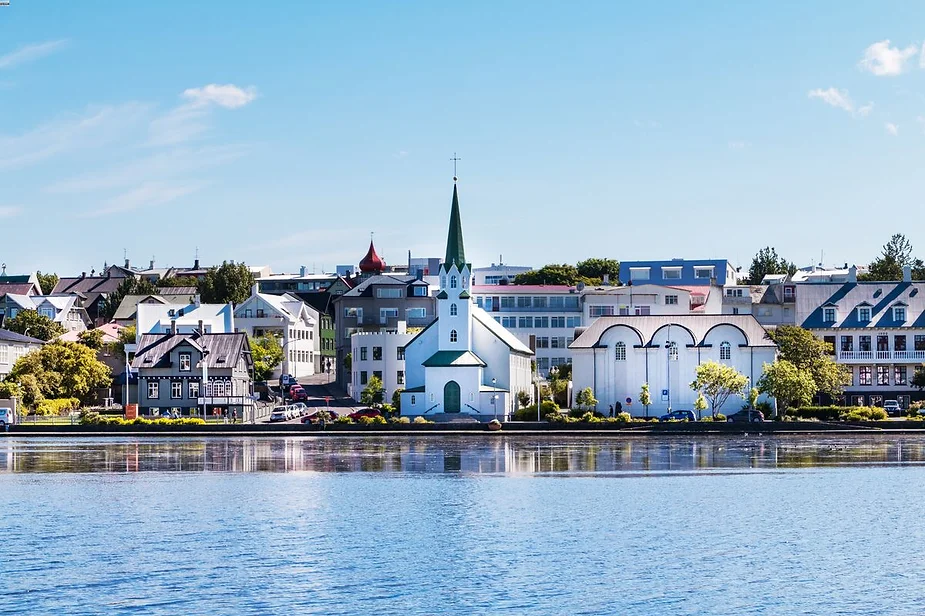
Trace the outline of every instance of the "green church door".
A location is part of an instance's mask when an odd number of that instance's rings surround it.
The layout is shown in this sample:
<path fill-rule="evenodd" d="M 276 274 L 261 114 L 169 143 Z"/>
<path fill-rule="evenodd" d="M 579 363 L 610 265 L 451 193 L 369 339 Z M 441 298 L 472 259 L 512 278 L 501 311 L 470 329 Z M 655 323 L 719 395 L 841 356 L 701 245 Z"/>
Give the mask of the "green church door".
<path fill-rule="evenodd" d="M 450 381 L 445 385 L 444 392 L 444 413 L 460 413 L 460 386 L 454 381 Z"/>

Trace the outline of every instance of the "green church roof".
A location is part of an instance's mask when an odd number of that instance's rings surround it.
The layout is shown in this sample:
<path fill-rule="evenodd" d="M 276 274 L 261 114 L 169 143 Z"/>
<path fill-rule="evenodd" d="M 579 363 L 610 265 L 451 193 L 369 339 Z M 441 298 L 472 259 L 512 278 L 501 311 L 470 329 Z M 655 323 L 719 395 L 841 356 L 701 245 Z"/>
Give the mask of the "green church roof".
<path fill-rule="evenodd" d="M 476 355 L 470 351 L 439 351 L 433 355 L 421 364 L 425 367 L 467 367 L 478 366 L 485 367 L 487 364 Z"/>
<path fill-rule="evenodd" d="M 448 270 L 454 263 L 461 271 L 466 264 L 463 235 L 460 213 L 457 186 L 454 184 L 452 204 L 444 266 Z"/>

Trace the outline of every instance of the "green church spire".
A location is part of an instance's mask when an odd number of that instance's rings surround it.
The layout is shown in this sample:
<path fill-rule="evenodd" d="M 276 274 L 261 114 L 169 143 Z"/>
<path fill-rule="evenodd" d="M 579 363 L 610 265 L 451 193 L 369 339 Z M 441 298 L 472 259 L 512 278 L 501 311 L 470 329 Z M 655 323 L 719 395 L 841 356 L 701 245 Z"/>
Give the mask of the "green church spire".
<path fill-rule="evenodd" d="M 454 262 L 461 271 L 466 263 L 465 257 L 464 244 L 459 205 L 457 187 L 455 183 L 454 186 L 452 204 L 444 266 L 447 271 Z"/>

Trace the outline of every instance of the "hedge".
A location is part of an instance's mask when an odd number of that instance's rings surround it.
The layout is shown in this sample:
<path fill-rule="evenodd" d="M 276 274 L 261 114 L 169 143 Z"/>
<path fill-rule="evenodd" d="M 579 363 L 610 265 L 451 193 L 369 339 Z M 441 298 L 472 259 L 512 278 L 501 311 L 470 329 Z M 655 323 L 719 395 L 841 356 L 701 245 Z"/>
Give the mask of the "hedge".
<path fill-rule="evenodd" d="M 37 403 L 33 413 L 36 415 L 67 415 L 70 411 L 77 410 L 80 406 L 80 400 L 76 398 L 63 398 L 61 399 L 43 399 Z"/>
<path fill-rule="evenodd" d="M 517 421 L 537 421 L 537 409 L 535 403 L 534 405 L 526 406 L 519 409 L 512 414 L 512 420 Z M 544 417 L 549 414 L 558 412 L 558 406 L 553 402 L 548 400 L 542 401 L 541 416 Z"/>
<path fill-rule="evenodd" d="M 846 420 L 851 421 L 878 420 L 887 418 L 887 413 L 880 407 L 844 407 L 831 405 L 833 406 L 815 406 L 799 407 L 786 410 L 785 414 L 790 417 L 828 421 Z"/>

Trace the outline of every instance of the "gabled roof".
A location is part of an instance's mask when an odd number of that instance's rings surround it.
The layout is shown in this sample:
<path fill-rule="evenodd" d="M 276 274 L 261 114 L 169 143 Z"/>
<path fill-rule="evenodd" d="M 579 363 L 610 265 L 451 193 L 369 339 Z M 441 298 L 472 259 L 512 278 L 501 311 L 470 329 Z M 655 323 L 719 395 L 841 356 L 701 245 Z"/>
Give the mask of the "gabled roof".
<path fill-rule="evenodd" d="M 374 286 L 410 286 L 416 283 L 421 284 L 414 276 L 400 275 L 376 275 L 365 280 L 339 297 L 359 297 L 363 296 L 368 297 L 372 296 L 372 291 Z"/>
<path fill-rule="evenodd" d="M 200 352 L 206 351 L 205 360 L 208 368 L 233 368 L 237 362 L 237 358 L 244 354 L 246 363 L 250 366 L 252 362 L 248 341 L 245 333 L 229 333 L 225 334 L 146 334 L 141 337 L 135 357 L 132 363 L 132 368 L 144 368 L 167 367 L 170 351 L 182 345 L 187 345 Z M 195 368 L 202 369 L 202 361 Z"/>
<path fill-rule="evenodd" d="M 808 329 L 872 328 L 925 327 L 925 282 L 883 281 L 800 284 L 796 299 L 796 324 Z M 824 308 L 839 304 L 846 309 L 838 311 L 835 322 L 825 321 Z M 870 307 L 870 320 L 859 321 L 857 306 Z M 906 307 L 905 321 L 895 321 L 893 306 Z"/>
<path fill-rule="evenodd" d="M 485 367 L 487 364 L 471 351 L 466 350 L 464 351 L 438 351 L 421 364 L 425 367 Z"/>
<path fill-rule="evenodd" d="M 7 342 L 29 344 L 43 345 L 46 343 L 41 340 L 4 329 L 0 329 L 0 341 Z"/>

